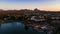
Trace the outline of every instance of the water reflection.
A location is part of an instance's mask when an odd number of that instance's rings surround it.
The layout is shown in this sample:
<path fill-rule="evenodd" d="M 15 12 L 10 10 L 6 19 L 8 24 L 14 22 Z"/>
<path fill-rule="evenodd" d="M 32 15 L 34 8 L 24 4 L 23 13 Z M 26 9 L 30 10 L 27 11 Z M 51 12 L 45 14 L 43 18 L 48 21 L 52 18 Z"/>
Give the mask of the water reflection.
<path fill-rule="evenodd" d="M 23 32 L 39 32 L 40 34 L 43 33 L 41 34 L 46 34 L 46 31 L 45 33 L 43 29 L 42 31 L 42 28 L 45 29 L 45 27 L 43 27 L 38 24 L 31 24 L 29 23 L 25 24 L 21 22 L 11 22 L 13 23 L 9 23 L 1 24 L 0 28 L 0 32 L 16 32 L 14 33 L 20 32 L 18 33 Z"/>

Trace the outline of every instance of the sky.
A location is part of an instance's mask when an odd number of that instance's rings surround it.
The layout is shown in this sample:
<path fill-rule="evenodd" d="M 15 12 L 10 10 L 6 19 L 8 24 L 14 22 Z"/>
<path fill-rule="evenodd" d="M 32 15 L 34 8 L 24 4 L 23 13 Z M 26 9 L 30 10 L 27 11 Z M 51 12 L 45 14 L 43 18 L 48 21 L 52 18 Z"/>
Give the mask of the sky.
<path fill-rule="evenodd" d="M 43 10 L 56 11 L 60 11 L 60 0 L 0 0 L 0 9 L 9 10 L 13 10 L 26 9 L 33 9 L 38 8 L 39 10 Z"/>

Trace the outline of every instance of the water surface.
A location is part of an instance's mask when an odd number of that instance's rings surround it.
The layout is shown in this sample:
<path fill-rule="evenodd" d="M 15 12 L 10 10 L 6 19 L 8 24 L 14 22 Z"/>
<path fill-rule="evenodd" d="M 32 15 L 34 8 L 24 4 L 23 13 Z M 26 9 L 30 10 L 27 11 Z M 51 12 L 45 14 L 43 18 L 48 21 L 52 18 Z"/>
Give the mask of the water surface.
<path fill-rule="evenodd" d="M 25 29 L 25 25 L 21 22 L 8 22 L 10 23 L 5 23 L 0 25 L 0 33 L 10 33 L 8 32 L 13 33 L 20 33 L 24 32 L 29 33 L 27 32 L 32 33 L 36 33 L 38 32 L 34 32 L 32 28 L 31 27 L 27 30 Z M 39 32 L 38 33 L 43 34 L 45 33 Z"/>

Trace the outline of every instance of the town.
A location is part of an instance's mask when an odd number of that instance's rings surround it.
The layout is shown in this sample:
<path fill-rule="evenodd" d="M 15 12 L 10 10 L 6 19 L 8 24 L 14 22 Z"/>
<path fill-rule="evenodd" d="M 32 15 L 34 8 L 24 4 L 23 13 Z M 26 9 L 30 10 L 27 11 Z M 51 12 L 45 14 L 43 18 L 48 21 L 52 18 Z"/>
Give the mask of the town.
<path fill-rule="evenodd" d="M 37 8 L 33 10 L 23 9 L 22 10 L 7 10 L 5 11 L 5 10 L 0 10 L 0 23 L 3 23 L 3 22 L 8 20 L 8 21 L 12 21 L 12 20 L 26 21 L 24 22 L 25 23 L 25 26 L 28 30 L 29 26 L 33 26 L 33 28 L 35 31 L 38 31 L 39 30 L 39 28 L 42 28 L 43 30 L 46 30 L 46 28 L 49 30 L 48 32 L 51 32 L 53 30 L 53 32 L 59 29 L 60 29 L 60 12 L 59 11 L 54 12 L 54 11 L 44 11 L 44 10 L 39 10 Z M 45 27 L 47 27 L 45 28 Z M 49 29 L 49 28 L 51 28 Z M 32 24 L 32 25 L 31 25 Z"/>

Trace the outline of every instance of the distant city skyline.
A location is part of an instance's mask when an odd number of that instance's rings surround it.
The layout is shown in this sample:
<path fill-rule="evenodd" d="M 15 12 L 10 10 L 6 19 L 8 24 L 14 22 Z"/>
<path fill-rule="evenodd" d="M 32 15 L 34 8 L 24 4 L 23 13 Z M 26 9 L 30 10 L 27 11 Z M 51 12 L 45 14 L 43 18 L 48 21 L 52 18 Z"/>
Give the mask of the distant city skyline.
<path fill-rule="evenodd" d="M 60 11 L 60 0 L 0 0 L 0 9 L 7 10 L 12 10 L 17 9 L 15 10 L 26 9 L 32 9 L 32 10 L 36 8 L 40 9 L 38 10 L 43 10 L 56 11 Z"/>

